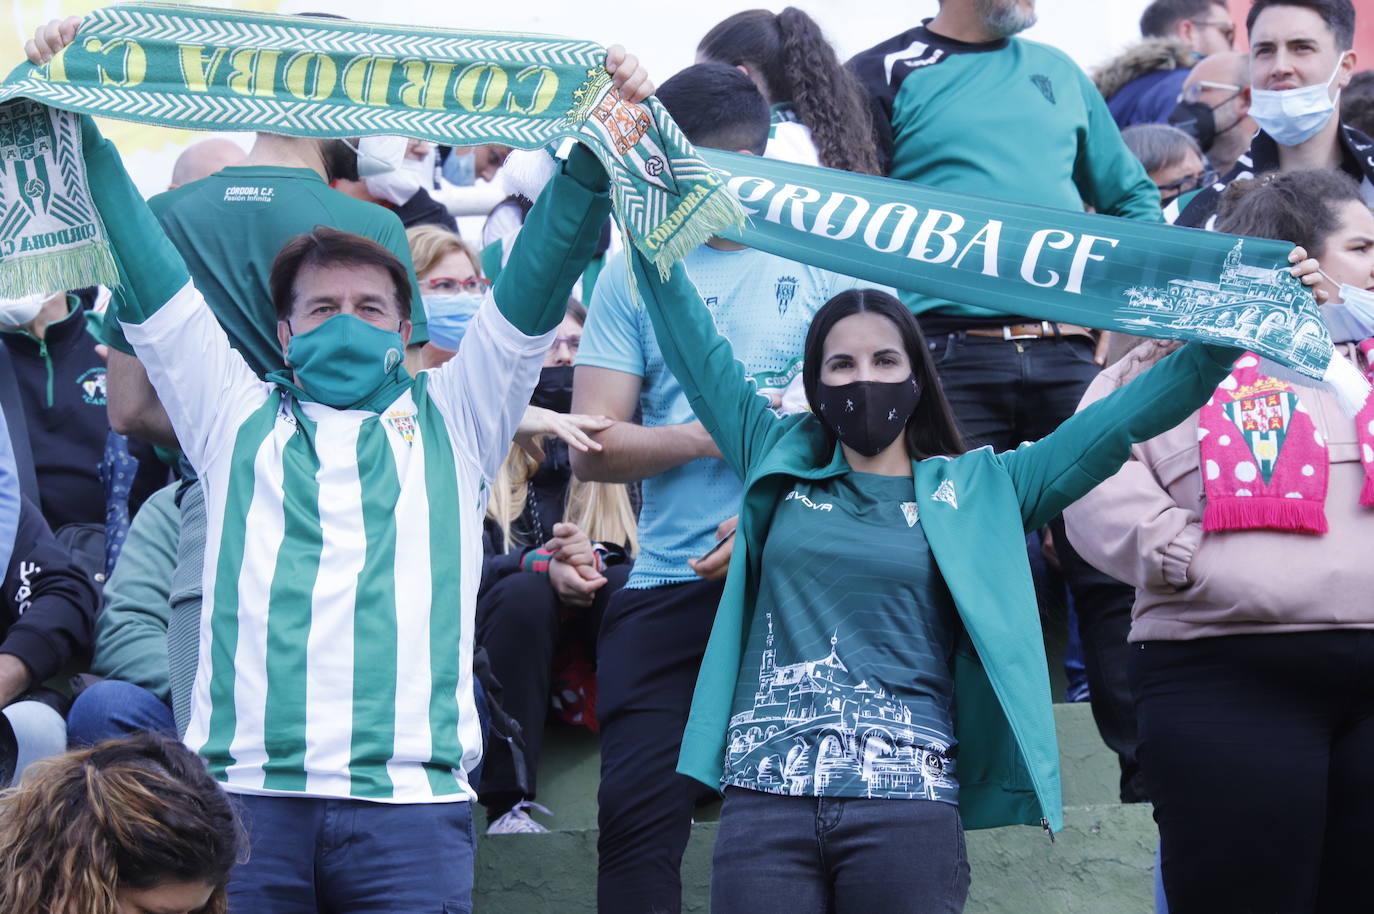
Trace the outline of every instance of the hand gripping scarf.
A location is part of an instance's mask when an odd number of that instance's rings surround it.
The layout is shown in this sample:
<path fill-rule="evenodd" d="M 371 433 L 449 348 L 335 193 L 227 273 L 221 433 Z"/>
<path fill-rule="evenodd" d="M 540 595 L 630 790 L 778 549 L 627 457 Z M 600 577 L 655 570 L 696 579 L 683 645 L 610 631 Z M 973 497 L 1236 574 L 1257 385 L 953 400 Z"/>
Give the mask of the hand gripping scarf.
<path fill-rule="evenodd" d="M 569 136 L 589 146 L 608 169 L 617 213 L 630 239 L 663 270 L 741 214 L 739 209 L 655 98 L 633 106 L 622 99 L 604 70 L 605 50 L 594 43 L 544 36 L 450 31 L 156 4 L 128 3 L 95 11 L 84 19 L 75 41 L 42 68 L 22 63 L 0 87 L 0 101 L 24 96 L 43 105 L 19 101 L 0 108 L 0 296 L 17 297 L 21 290 L 49 291 L 114 280 L 101 226 L 83 186 L 77 121 L 47 108 L 183 128 L 247 130 L 321 138 L 393 133 L 453 145 L 493 143 L 532 149 Z"/>
<path fill-rule="evenodd" d="M 1317 534 L 1329 531 L 1324 507 L 1328 486 L 1329 460 L 1326 443 L 1291 383 L 1261 373 L 1259 360 L 1251 352 L 1242 357 L 1199 413 L 1199 450 L 1206 500 L 1203 521 L 1204 531 L 1266 529 Z M 1361 462 L 1365 476 L 1359 503 L 1374 507 L 1374 397 L 1370 397 L 1355 419 Z M 1374 339 L 1359 344 L 1367 365 L 1367 373 L 1374 381 Z"/>
<path fill-rule="evenodd" d="M 1349 415 L 1356 413 L 1370 393 L 1369 381 L 1335 350 L 1312 293 L 1288 273 L 1291 244 L 994 200 L 891 180 L 705 149 L 702 157 L 726 176 L 726 184 L 749 214 L 743 227 L 726 234 L 747 245 L 847 275 L 937 297 L 981 305 L 1003 312 L 1158 338 L 1199 340 L 1253 351 L 1282 366 L 1329 385 Z"/>
<path fill-rule="evenodd" d="M 44 67 L 20 65 L 0 88 L 0 101 L 26 96 L 53 108 L 158 124 L 327 137 L 393 133 L 460 145 L 495 142 L 529 149 L 569 135 L 593 148 L 610 173 L 618 216 L 629 238 L 662 269 L 713 234 L 725 234 L 775 254 L 865 280 L 1026 316 L 1164 338 L 1195 339 L 1247 349 L 1331 387 L 1352 416 L 1366 400 L 1370 385 L 1357 369 L 1336 354 L 1311 294 L 1287 274 L 1288 245 L 974 197 L 902 182 L 727 153 L 694 150 L 655 100 L 629 106 L 608 85 L 602 48 L 586 42 L 515 34 L 465 33 L 130 2 L 86 17 L 75 42 Z M 56 150 L 22 141 L 43 118 L 59 124 L 65 119 L 20 101 L 0 116 L 0 297 L 76 287 L 108 276 L 35 287 L 23 260 L 53 254 L 81 267 L 100 266 L 103 235 L 81 181 L 75 128 L 57 128 Z M 62 176 L 61 191 L 43 196 L 53 183 L 29 178 L 40 159 Z M 40 199 L 47 213 L 61 200 L 67 231 L 33 219 Z M 742 205 L 751 218 L 732 235 Z"/>

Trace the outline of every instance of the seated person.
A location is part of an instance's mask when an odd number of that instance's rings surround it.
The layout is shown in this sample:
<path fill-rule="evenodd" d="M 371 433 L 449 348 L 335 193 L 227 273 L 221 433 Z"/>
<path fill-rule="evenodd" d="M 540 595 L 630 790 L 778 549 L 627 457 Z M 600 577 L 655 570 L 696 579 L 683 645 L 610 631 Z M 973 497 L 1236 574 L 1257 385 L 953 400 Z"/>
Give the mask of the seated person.
<path fill-rule="evenodd" d="M 84 661 L 89 655 L 99 597 L 91 580 L 73 561 L 69 552 L 57 542 L 36 504 L 23 498 L 14 546 L 0 591 L 0 710 L 0 787 L 18 780 L 31 762 L 66 750 L 65 697 L 41 685 L 73 660 Z"/>
<path fill-rule="evenodd" d="M 175 740 L 146 735 L 55 758 L 35 769 L 22 788 L 0 799 L 0 857 L 5 863 L 0 885 L 0 910 L 11 912 L 82 912 L 222 914 L 226 911 L 226 883 L 231 870 L 247 848 L 233 805 L 193 752 Z"/>
<path fill-rule="evenodd" d="M 28 308 L 10 308 L 0 315 L 0 344 L 8 350 L 17 381 L 44 520 L 66 542 L 60 529 L 70 524 L 90 524 L 105 529 L 108 507 L 132 515 L 147 497 L 168 480 L 168 470 L 148 444 L 111 433 L 107 409 L 106 361 L 96 352 L 97 341 L 87 330 L 88 315 L 94 314 L 97 288 L 27 298 Z M 108 494 L 113 486 L 118 503 Z"/>
<path fill-rule="evenodd" d="M 523 767 L 515 763 L 514 748 L 492 741 L 478 793 L 488 812 L 488 834 L 543 832 L 545 828 L 529 816 L 553 681 L 559 682 L 552 696 L 563 720 L 595 730 L 595 642 L 607 599 L 624 585 L 637 544 L 636 520 L 625 484 L 583 482 L 572 477 L 567 449 L 596 447 L 577 426 L 599 430 L 610 423 L 593 417 L 570 416 L 573 366 L 587 310 L 573 299 L 549 352 L 519 435 L 497 477 L 488 507 L 484 544 L 486 555 L 477 609 L 477 643 L 485 649 L 502 688 L 499 704 L 519 723 L 523 736 Z M 574 426 L 542 446 L 542 436 L 555 432 L 555 422 Z"/>
<path fill-rule="evenodd" d="M 176 500 L 179 484 L 170 484 L 149 497 L 131 525 L 119 562 L 104 587 L 104 606 L 96 623 L 91 672 L 105 679 L 86 688 L 76 698 L 68 715 L 68 743 L 75 748 L 147 730 L 175 735 L 168 670 L 168 627 L 172 579 L 176 566 L 182 516 Z"/>

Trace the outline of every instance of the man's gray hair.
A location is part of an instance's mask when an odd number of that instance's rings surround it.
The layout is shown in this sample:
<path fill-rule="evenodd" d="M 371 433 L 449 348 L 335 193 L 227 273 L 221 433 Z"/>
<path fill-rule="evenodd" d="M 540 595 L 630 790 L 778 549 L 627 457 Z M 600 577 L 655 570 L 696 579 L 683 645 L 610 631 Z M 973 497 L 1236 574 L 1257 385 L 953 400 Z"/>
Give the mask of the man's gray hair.
<path fill-rule="evenodd" d="M 1139 124 L 1125 128 L 1121 133 L 1122 139 L 1135 157 L 1141 162 L 1147 172 L 1152 174 L 1160 169 L 1179 163 L 1190 151 L 1202 157 L 1201 149 L 1195 139 L 1178 128 L 1163 124 Z"/>

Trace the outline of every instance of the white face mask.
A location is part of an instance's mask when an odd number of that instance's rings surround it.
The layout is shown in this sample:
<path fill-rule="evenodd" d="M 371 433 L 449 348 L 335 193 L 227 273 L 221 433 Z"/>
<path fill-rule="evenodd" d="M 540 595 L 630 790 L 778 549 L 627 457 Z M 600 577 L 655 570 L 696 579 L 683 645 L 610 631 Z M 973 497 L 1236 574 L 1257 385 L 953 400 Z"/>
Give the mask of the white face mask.
<path fill-rule="evenodd" d="M 388 173 L 402 168 L 406 157 L 408 138 L 399 136 L 384 135 L 361 137 L 355 149 L 357 156 L 358 174 L 361 179 Z"/>
<path fill-rule="evenodd" d="M 1327 91 L 1339 72 L 1345 55 L 1342 55 L 1329 79 L 1325 83 L 1284 90 L 1272 90 L 1252 89 L 1249 114 L 1266 134 L 1283 146 L 1296 146 L 1309 139 L 1325 127 L 1335 112 L 1336 102 Z"/>
<path fill-rule="evenodd" d="M 8 326 L 23 326 L 31 322 L 38 314 L 47 300 L 52 297 L 53 293 L 41 293 L 14 299 L 6 299 L 0 298 L 0 324 Z"/>
<path fill-rule="evenodd" d="M 1346 284 L 1339 284 L 1340 300 L 1322 305 L 1321 311 L 1335 342 L 1361 341 L 1374 337 L 1374 292 Z M 1323 271 L 1323 276 L 1334 283 Z"/>

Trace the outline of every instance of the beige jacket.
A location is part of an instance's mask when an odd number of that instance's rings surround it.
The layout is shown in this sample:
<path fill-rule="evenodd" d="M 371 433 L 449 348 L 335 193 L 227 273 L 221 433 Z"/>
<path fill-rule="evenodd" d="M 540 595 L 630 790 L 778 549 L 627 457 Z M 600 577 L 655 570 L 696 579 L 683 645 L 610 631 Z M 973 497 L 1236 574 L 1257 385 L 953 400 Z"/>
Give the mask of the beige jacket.
<path fill-rule="evenodd" d="M 1133 447 L 1133 457 L 1118 473 L 1064 511 L 1069 539 L 1081 555 L 1096 568 L 1138 588 L 1129 641 L 1183 640 L 1224 635 L 1374 627 L 1374 509 L 1358 504 L 1364 478 L 1354 424 L 1323 389 L 1294 385 L 1327 443 L 1331 467 L 1325 509 L 1330 531 L 1322 536 L 1266 531 L 1202 532 L 1203 484 L 1199 466 L 1197 413 L 1169 432 Z M 1131 380 L 1178 345 L 1150 339 L 1100 375 L 1087 390 L 1080 409 Z M 1354 346 L 1347 346 L 1346 356 L 1355 359 Z"/>

